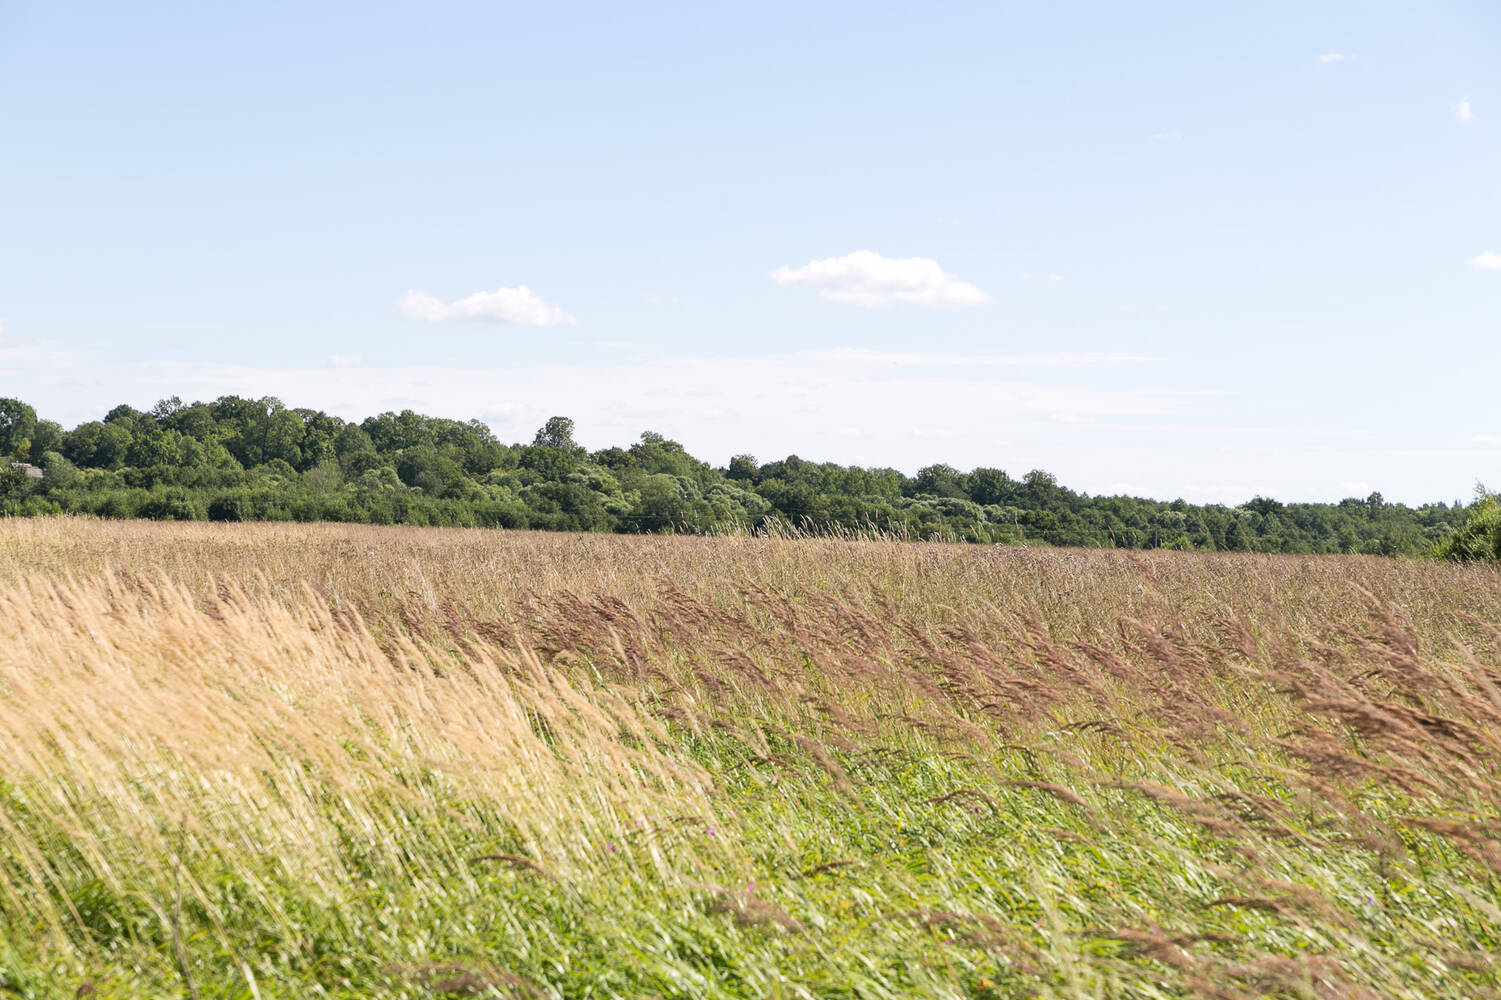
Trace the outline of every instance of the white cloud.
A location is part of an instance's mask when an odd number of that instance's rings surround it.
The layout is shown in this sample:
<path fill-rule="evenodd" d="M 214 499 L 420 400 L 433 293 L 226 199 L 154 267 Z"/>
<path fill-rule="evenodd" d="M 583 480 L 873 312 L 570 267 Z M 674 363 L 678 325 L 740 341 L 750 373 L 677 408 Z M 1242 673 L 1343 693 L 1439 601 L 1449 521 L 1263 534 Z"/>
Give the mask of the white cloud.
<path fill-rule="evenodd" d="M 1344 53 L 1331 52 L 1318 55 L 1318 62 L 1323 65 L 1328 65 L 1340 62 L 1348 58 Z"/>
<path fill-rule="evenodd" d="M 1153 134 L 1151 137 L 1154 141 L 1165 142 L 1174 142 L 1182 140 L 1183 136 L 1182 132 L 1178 130 L 1170 130 Z"/>
<path fill-rule="evenodd" d="M 1046 274 L 1039 274 L 1025 273 L 1020 277 L 1023 282 L 1034 284 L 1056 284 L 1061 282 L 1065 279 L 1063 275 L 1054 273 Z"/>
<path fill-rule="evenodd" d="M 574 324 L 576 320 L 562 308 L 549 304 L 523 285 L 513 288 L 500 288 L 493 292 L 477 292 L 465 298 L 446 303 L 425 292 L 411 291 L 399 303 L 400 310 L 404 315 L 433 323 L 451 321 L 481 321 L 543 327 Z"/>
<path fill-rule="evenodd" d="M 990 301 L 990 295 L 944 271 L 936 261 L 923 258 L 890 259 L 864 249 L 841 257 L 814 261 L 797 268 L 782 266 L 771 273 L 772 280 L 782 286 L 808 286 L 817 288 L 821 297 L 831 302 L 868 307 L 885 307 L 899 302 L 934 307 L 947 307 L 982 304 Z"/>
<path fill-rule="evenodd" d="M 1472 437 L 1472 442 L 1483 446 L 1494 447 L 1501 447 L 1501 434 L 1477 434 Z"/>
<path fill-rule="evenodd" d="M 1466 123 L 1472 120 L 1473 112 L 1471 103 L 1467 98 L 1461 100 L 1452 107 L 1459 122 Z"/>
<path fill-rule="evenodd" d="M 362 365 L 364 361 L 363 355 L 346 355 L 336 354 L 330 356 L 328 360 L 329 367 L 337 369 L 345 369 L 358 367 Z"/>
<path fill-rule="evenodd" d="M 1485 251 L 1467 261 L 1469 266 L 1477 270 L 1494 271 L 1501 271 L 1501 255 L 1493 251 Z"/>

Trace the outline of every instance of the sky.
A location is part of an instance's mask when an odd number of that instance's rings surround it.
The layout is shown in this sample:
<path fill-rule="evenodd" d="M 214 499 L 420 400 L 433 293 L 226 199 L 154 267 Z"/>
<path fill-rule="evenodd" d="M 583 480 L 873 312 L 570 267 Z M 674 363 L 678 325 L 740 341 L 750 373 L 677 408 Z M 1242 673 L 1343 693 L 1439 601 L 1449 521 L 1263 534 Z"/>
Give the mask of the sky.
<path fill-rule="evenodd" d="M 0 3 L 0 391 L 71 427 L 121 404 L 267 395 L 355 420 L 393 408 L 488 422 L 503 441 L 526 441 L 550 415 L 570 415 L 587 447 L 625 445 L 654 430 L 718 466 L 740 453 L 886 467 L 1045 468 L 1075 490 L 1238 504 L 1255 495 L 1321 502 L 1381 491 L 1389 502 L 1468 501 L 1477 481 L 1501 484 L 1501 12 L 1495 2 L 1035 3 L 321 3 Z"/>

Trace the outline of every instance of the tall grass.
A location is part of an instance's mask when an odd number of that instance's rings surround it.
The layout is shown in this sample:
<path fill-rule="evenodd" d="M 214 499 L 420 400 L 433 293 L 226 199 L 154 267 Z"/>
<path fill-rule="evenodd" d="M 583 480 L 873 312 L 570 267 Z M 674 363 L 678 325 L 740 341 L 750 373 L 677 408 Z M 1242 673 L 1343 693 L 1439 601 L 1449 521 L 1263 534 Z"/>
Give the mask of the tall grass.
<path fill-rule="evenodd" d="M 326 526 L 105 524 L 51 519 L 0 522 L 0 995 L 46 996 L 1307 997 L 1501 996 L 1494 957 L 1501 944 L 1501 577 L 1485 567 L 1354 558 L 1002 549 L 858 539 L 605 537 Z"/>

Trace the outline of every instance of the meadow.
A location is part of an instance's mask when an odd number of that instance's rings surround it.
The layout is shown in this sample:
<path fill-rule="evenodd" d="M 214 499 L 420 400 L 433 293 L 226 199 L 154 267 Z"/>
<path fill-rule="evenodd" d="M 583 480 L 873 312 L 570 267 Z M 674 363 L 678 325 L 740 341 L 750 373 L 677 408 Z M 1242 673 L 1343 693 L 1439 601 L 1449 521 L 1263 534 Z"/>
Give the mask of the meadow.
<path fill-rule="evenodd" d="M 1250 998 L 1499 997 L 1501 982 L 1501 574 L 1495 567 L 1368 557 L 1050 549 L 822 538 L 617 536 L 329 525 L 115 523 L 55 518 L 0 521 L 0 997 L 75 997 Z"/>

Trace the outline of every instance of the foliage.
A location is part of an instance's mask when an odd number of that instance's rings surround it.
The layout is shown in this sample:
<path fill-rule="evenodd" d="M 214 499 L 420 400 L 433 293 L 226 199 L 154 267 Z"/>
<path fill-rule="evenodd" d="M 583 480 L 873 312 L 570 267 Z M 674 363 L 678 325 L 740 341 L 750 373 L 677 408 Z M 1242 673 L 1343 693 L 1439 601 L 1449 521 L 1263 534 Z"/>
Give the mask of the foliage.
<path fill-rule="evenodd" d="M 1464 524 L 1458 531 L 1441 542 L 1437 550 L 1439 555 L 1461 561 L 1482 561 L 1501 562 L 1501 497 L 1481 488 Z"/>
<path fill-rule="evenodd" d="M 1237 508 L 1078 494 L 1041 469 L 1015 479 L 999 468 L 979 468 L 967 473 L 943 464 L 927 465 L 912 478 L 892 469 L 869 469 L 788 458 L 763 464 L 739 454 L 720 470 L 689 455 L 681 444 L 649 431 L 632 445 L 589 452 L 575 441 L 573 420 L 551 417 L 528 444 L 504 444 L 483 424 L 426 417 L 411 411 L 385 412 L 355 424 L 311 409 L 290 409 L 278 399 L 225 396 L 209 403 L 165 399 L 144 412 L 125 405 L 69 431 L 36 416 L 23 402 L 0 399 L 0 453 L 29 454 L 48 471 L 41 482 L 0 474 L 0 513 L 34 515 L 61 511 L 113 518 L 321 521 L 646 533 L 755 532 L 779 526 L 813 534 L 886 533 L 906 538 L 1065 546 L 1427 555 L 1463 525 L 1466 510 L 1440 502 L 1415 508 L 1385 503 L 1379 494 L 1332 504 L 1288 504 L 1258 496 Z"/>
<path fill-rule="evenodd" d="M 0 397 L 0 460 L 29 457 L 30 442 L 37 425 L 36 413 L 33 408 L 17 399 Z"/>

